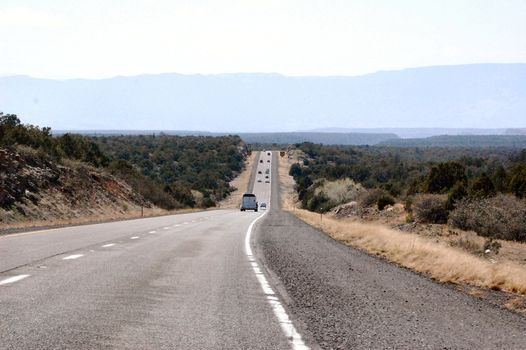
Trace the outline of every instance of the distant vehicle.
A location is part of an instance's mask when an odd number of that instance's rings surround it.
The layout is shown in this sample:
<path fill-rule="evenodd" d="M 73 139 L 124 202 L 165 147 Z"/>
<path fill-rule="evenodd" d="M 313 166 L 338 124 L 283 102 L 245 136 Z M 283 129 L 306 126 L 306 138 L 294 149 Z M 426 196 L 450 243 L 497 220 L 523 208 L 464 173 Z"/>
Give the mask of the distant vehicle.
<path fill-rule="evenodd" d="M 267 163 L 270 163 L 270 160 L 267 160 Z"/>
<path fill-rule="evenodd" d="M 266 181 L 265 179 L 265 183 L 270 183 L 270 180 L 267 179 Z"/>
<path fill-rule="evenodd" d="M 270 170 L 268 169 L 266 169 L 265 173 L 268 174 L 269 174 Z"/>
<path fill-rule="evenodd" d="M 267 175 L 264 177 L 267 179 L 270 177 Z"/>
<path fill-rule="evenodd" d="M 263 163 L 263 160 L 260 160 L 260 163 Z"/>
<path fill-rule="evenodd" d="M 258 174 L 262 174 L 262 172 L 260 171 L 258 171 Z"/>
<path fill-rule="evenodd" d="M 260 204 L 260 208 L 261 210 L 265 210 L 267 207 L 267 206 L 265 202 L 264 202 Z"/>
<path fill-rule="evenodd" d="M 266 154 L 269 156 L 272 154 L 269 152 Z"/>
<path fill-rule="evenodd" d="M 258 205 L 257 200 L 255 195 L 250 193 L 247 193 L 243 195 L 242 202 L 240 210 L 242 211 L 249 210 L 254 210 L 256 213 L 258 210 Z"/>
<path fill-rule="evenodd" d="M 260 179 L 258 179 L 257 182 L 262 182 L 262 180 Z"/>

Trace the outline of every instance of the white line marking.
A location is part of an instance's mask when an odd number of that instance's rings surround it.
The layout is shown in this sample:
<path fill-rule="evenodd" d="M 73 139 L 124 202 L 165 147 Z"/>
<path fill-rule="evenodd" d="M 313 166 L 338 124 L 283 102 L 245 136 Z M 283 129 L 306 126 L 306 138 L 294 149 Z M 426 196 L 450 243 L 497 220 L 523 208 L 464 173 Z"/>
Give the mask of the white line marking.
<path fill-rule="evenodd" d="M 256 277 L 259 282 L 268 302 L 271 306 L 274 313 L 283 331 L 290 342 L 293 350 L 309 350 L 309 348 L 303 341 L 300 334 L 297 331 L 281 303 L 260 268 L 253 254 L 250 244 L 252 230 L 255 223 L 266 215 L 268 211 L 267 211 L 256 218 L 248 227 L 245 238 L 245 252 L 251 265 Z M 269 206 L 268 210 L 270 210 L 270 199 L 268 205 Z"/>
<path fill-rule="evenodd" d="M 79 258 L 85 255 L 81 254 L 74 254 L 63 258 L 62 260 L 71 260 Z"/>
<path fill-rule="evenodd" d="M 149 231 L 150 235 L 151 234 L 157 233 L 156 232 L 154 229 L 153 231 Z"/>
<path fill-rule="evenodd" d="M 111 244 L 106 244 L 101 247 L 106 248 L 111 247 L 115 245 L 114 243 L 109 243 Z"/>
<path fill-rule="evenodd" d="M 189 222 L 183 222 L 183 225 L 185 225 L 189 224 Z"/>
<path fill-rule="evenodd" d="M 165 227 L 162 229 L 166 230 L 170 229 L 170 227 Z"/>
<path fill-rule="evenodd" d="M 181 224 L 177 224 L 173 225 L 173 227 L 179 227 L 180 225 Z"/>
<path fill-rule="evenodd" d="M 1 281 L 0 280 L 0 285 L 3 285 L 13 283 L 21 280 L 26 278 L 30 276 L 31 275 L 25 274 L 21 274 L 23 275 L 19 275 L 8 278 Z"/>
<path fill-rule="evenodd" d="M 134 239 L 139 239 L 139 237 L 138 236 L 134 236 L 129 239 L 136 240 Z"/>

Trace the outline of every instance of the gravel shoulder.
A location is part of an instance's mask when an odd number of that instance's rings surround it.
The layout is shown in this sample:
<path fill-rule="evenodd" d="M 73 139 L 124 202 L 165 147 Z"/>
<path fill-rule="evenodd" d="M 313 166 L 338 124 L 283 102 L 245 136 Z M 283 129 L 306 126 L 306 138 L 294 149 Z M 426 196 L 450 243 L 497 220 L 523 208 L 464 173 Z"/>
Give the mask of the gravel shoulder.
<path fill-rule="evenodd" d="M 273 181 L 272 209 L 256 230 L 256 242 L 257 252 L 265 267 L 277 280 L 277 288 L 300 332 L 307 340 L 323 349 L 384 349 L 388 348 L 463 349 L 523 349 L 526 342 L 526 318 L 467 295 L 450 286 L 437 283 L 428 278 L 337 242 L 322 232 L 306 224 L 291 214 L 279 208 L 279 181 Z M 277 166 L 272 177 L 277 178 Z"/>

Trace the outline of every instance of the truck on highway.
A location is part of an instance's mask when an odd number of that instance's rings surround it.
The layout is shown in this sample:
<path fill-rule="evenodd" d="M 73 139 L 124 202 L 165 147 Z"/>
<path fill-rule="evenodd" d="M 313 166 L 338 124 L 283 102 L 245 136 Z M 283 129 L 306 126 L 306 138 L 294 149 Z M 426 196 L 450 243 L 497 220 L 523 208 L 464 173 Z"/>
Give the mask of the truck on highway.
<path fill-rule="evenodd" d="M 250 210 L 254 210 L 256 213 L 258 210 L 258 203 L 255 194 L 249 193 L 247 193 L 243 195 L 242 200 L 240 211 Z"/>

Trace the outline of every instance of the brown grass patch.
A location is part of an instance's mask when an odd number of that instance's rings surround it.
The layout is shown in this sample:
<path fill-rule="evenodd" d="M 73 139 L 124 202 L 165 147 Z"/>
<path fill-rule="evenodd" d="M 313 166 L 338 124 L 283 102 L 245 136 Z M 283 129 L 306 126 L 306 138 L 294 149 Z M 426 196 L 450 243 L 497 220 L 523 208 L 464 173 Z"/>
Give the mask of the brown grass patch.
<path fill-rule="evenodd" d="M 290 191 L 292 179 L 288 175 L 288 159 L 281 159 L 280 164 L 280 181 L 283 187 L 282 191 L 283 208 L 289 210 L 303 221 L 323 231 L 333 238 L 344 243 L 364 250 L 372 254 L 381 256 L 400 265 L 428 275 L 437 281 L 458 284 L 466 284 L 489 289 L 499 290 L 526 295 L 526 269 L 518 264 L 507 261 L 495 263 L 448 245 L 443 242 L 409 233 L 401 232 L 379 224 L 357 222 L 347 219 L 337 219 L 330 215 L 322 215 L 295 207 Z"/>

